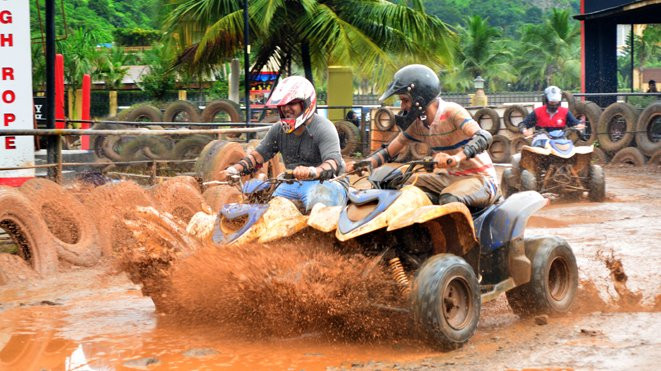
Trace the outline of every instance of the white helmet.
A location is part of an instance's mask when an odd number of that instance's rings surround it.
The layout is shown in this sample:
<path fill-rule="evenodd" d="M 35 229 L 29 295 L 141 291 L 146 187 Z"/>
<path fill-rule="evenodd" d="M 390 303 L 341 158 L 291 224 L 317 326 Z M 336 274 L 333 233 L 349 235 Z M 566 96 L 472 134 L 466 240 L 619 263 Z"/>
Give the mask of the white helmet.
<path fill-rule="evenodd" d="M 277 107 L 281 118 L 280 122 L 285 132 L 290 133 L 294 131 L 309 119 L 314 113 L 316 109 L 316 93 L 314 87 L 306 78 L 299 76 L 291 76 L 282 80 L 271 94 L 265 106 Z M 281 107 L 295 102 L 300 102 L 302 106 L 302 112 L 297 118 L 286 118 L 283 113 Z"/>
<path fill-rule="evenodd" d="M 547 111 L 554 112 L 559 108 L 562 97 L 562 91 L 556 86 L 549 86 L 544 90 L 543 99 L 543 104 L 547 106 Z"/>

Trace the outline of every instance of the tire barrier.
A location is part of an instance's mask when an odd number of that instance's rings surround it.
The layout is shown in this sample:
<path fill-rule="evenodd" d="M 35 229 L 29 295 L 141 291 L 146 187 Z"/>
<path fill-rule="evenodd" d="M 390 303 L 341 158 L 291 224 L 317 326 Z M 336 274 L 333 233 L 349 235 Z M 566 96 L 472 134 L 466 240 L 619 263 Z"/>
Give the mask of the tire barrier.
<path fill-rule="evenodd" d="M 204 109 L 201 114 L 201 118 L 202 122 L 210 123 L 215 122 L 237 122 L 241 121 L 240 112 L 240 108 L 237 108 L 237 103 L 227 100 L 216 100 L 209 103 Z M 224 134 L 229 138 L 237 138 L 242 134 L 236 133 L 234 134 Z M 224 114 L 223 117 L 218 118 L 218 114 Z"/>
<path fill-rule="evenodd" d="M 570 138 L 577 144 L 575 145 L 584 146 L 593 144 L 597 139 L 597 134 L 598 130 L 597 128 L 602 112 L 601 108 L 594 102 L 586 101 L 588 102 L 578 102 L 576 103 L 572 112 L 576 118 L 585 120 L 585 133 L 588 135 L 586 140 L 580 140 L 577 134 L 571 133 L 575 137 Z"/>
<path fill-rule="evenodd" d="M 528 111 L 525 107 L 518 105 L 511 105 L 506 108 L 503 114 L 503 121 L 507 129 L 514 133 L 519 133 L 518 124 L 528 115 Z"/>
<path fill-rule="evenodd" d="M 594 147 L 593 150 L 591 160 L 593 164 L 602 165 L 606 165 L 609 161 L 609 157 L 607 153 L 600 148 L 598 147 Z"/>
<path fill-rule="evenodd" d="M 569 111 L 573 111 L 575 109 L 575 105 L 576 101 L 572 93 L 571 93 L 567 91 L 563 91 L 562 94 L 562 99 L 563 99 L 567 102 Z"/>
<path fill-rule="evenodd" d="M 177 160 L 191 160 L 197 158 L 203 149 L 212 139 L 206 135 L 193 135 L 180 140 L 174 145 L 172 152 L 172 159 Z M 188 171 L 192 168 L 193 165 L 188 163 L 177 164 L 177 168 L 181 170 Z"/>
<path fill-rule="evenodd" d="M 360 142 L 360 135 L 359 128 L 352 123 L 347 121 L 338 121 L 334 123 L 334 124 L 338 134 L 340 142 L 341 154 L 345 156 L 349 156 L 353 154 L 356 150 Z"/>
<path fill-rule="evenodd" d="M 199 186 L 193 177 L 178 176 L 169 179 L 153 187 L 151 193 L 159 210 L 169 213 L 176 219 L 187 225 L 194 214 L 200 211 L 204 211 L 208 208 L 200 192 Z"/>
<path fill-rule="evenodd" d="M 645 165 L 645 157 L 638 148 L 632 147 L 627 147 L 618 151 L 613 157 L 610 162 L 610 164 L 621 165 L 631 165 L 637 167 Z"/>
<path fill-rule="evenodd" d="M 236 163 L 245 156 L 245 152 L 239 143 L 233 142 L 228 142 L 220 140 L 216 140 L 209 143 L 203 150 L 195 164 L 194 172 L 205 181 L 219 180 L 218 174 L 229 166 Z"/>
<path fill-rule="evenodd" d="M 201 116 L 199 108 L 187 101 L 180 101 L 173 102 L 168 104 L 163 114 L 163 122 L 200 122 Z"/>
<path fill-rule="evenodd" d="M 500 163 L 505 163 L 510 161 L 511 155 L 511 145 L 510 140 L 506 136 L 500 135 L 494 135 L 493 140 L 491 144 L 488 149 L 488 152 L 493 162 Z"/>
<path fill-rule="evenodd" d="M 57 271 L 58 265 L 57 250 L 53 239 L 49 237 L 49 232 L 45 222 L 41 219 L 40 214 L 29 198 L 17 189 L 6 186 L 0 186 L 0 228 L 6 232 L 18 247 L 17 255 L 29 263 L 32 268 L 43 277 L 53 274 Z"/>
<path fill-rule="evenodd" d="M 647 106 L 640 114 L 637 121 L 635 138 L 637 146 L 644 155 L 651 156 L 661 149 L 661 102 L 656 102 Z"/>
<path fill-rule="evenodd" d="M 171 158 L 173 144 L 170 138 L 158 136 L 136 136 L 130 140 L 127 144 L 123 145 L 119 151 L 121 161 L 144 160 L 163 160 Z"/>
<path fill-rule="evenodd" d="M 63 260 L 75 265 L 89 267 L 95 265 L 101 256 L 101 249 L 96 238 L 97 232 L 95 225 L 89 221 L 94 219 L 85 207 L 77 199 L 58 184 L 47 179 L 33 178 L 24 183 L 19 189 L 25 195 L 29 198 L 37 211 L 39 216 L 46 223 L 48 236 L 55 243 L 58 257 Z"/>
<path fill-rule="evenodd" d="M 120 139 L 120 136 L 92 135 L 90 138 L 90 145 L 97 158 L 107 158 L 116 161 L 120 160 L 119 152 L 115 151 L 115 146 Z M 126 125 L 113 124 L 107 123 L 96 123 L 90 128 L 94 130 L 121 130 L 128 129 Z M 112 140 L 112 144 L 108 142 Z M 119 120 L 118 116 L 117 120 Z"/>
<path fill-rule="evenodd" d="M 477 110 L 473 116 L 474 120 L 478 123 L 481 128 L 488 131 L 493 135 L 497 133 L 500 128 L 500 118 L 497 112 L 493 109 L 485 107 Z"/>
<path fill-rule="evenodd" d="M 518 136 L 511 141 L 511 147 L 510 145 L 511 154 L 513 155 L 521 152 L 521 150 L 524 145 L 528 145 L 528 147 L 531 143 L 531 140 L 526 138 L 522 136 Z"/>
<path fill-rule="evenodd" d="M 202 196 L 213 212 L 214 214 L 218 213 L 223 205 L 230 203 L 240 202 L 242 197 L 241 193 L 236 187 L 224 185 L 220 185 L 211 187 L 204 191 Z"/>
<path fill-rule="evenodd" d="M 94 220 L 98 233 L 98 240 L 103 256 L 110 259 L 125 249 L 135 247 L 135 241 L 133 236 L 123 221 L 134 218 L 136 206 L 154 206 L 154 201 L 143 188 L 130 180 L 117 183 L 109 183 L 95 188 L 83 197 L 83 203 L 89 212 L 94 214 Z"/>
<path fill-rule="evenodd" d="M 395 118 L 393 112 L 386 108 L 379 108 L 374 115 L 374 121 L 375 125 L 379 130 L 386 131 L 390 130 L 395 124 Z"/>
<path fill-rule="evenodd" d="M 650 166 L 661 166 L 661 149 L 659 150 L 658 150 L 654 153 L 652 155 L 647 163 Z"/>
<path fill-rule="evenodd" d="M 125 121 L 144 122 L 162 122 L 163 118 L 160 109 L 152 105 L 146 104 L 141 104 L 130 110 L 126 117 Z"/>
<path fill-rule="evenodd" d="M 634 131 L 636 127 L 638 116 L 636 109 L 632 106 L 626 103 L 614 103 L 607 107 L 600 116 L 598 123 L 598 140 L 602 149 L 607 152 L 616 152 L 630 145 L 634 138 Z"/>

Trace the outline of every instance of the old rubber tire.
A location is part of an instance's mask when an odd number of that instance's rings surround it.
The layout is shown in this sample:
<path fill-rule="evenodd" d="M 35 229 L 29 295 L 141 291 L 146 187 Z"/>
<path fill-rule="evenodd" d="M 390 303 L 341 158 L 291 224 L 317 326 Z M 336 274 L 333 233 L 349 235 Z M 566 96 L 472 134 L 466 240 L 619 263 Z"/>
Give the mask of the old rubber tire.
<path fill-rule="evenodd" d="M 134 248 L 136 243 L 132 234 L 123 222 L 132 216 L 137 206 L 147 207 L 154 206 L 154 201 L 143 188 L 131 181 L 124 181 L 119 183 L 109 183 L 95 188 L 83 197 L 83 203 L 89 212 L 94 215 L 93 221 L 96 225 L 99 236 L 98 240 L 104 257 L 112 258 L 123 249 Z"/>
<path fill-rule="evenodd" d="M 115 161 L 119 160 L 119 153 L 111 149 L 115 146 L 109 146 L 106 142 L 109 138 L 114 138 L 116 142 L 121 137 L 110 135 L 90 135 L 90 145 L 97 158 L 107 158 Z M 121 130 L 128 129 L 126 125 L 107 123 L 96 123 L 90 128 L 93 130 Z"/>
<path fill-rule="evenodd" d="M 605 177 L 603 169 L 600 165 L 591 164 L 589 169 L 589 173 L 588 196 L 589 200 L 595 202 L 600 202 L 604 201 L 605 197 Z"/>
<path fill-rule="evenodd" d="M 501 177 L 500 190 L 503 197 L 506 198 L 513 194 L 517 192 L 516 188 L 510 185 L 511 180 L 513 177 L 512 173 L 512 169 L 505 169 L 502 174 Z"/>
<path fill-rule="evenodd" d="M 578 285 L 578 271 L 575 257 L 569 245 L 564 239 L 553 236 L 547 236 L 527 239 L 524 240 L 526 256 L 532 261 L 531 281 L 515 288 L 506 293 L 507 300 L 514 313 L 520 316 L 531 316 L 541 314 L 560 314 L 568 312 L 574 300 Z"/>
<path fill-rule="evenodd" d="M 178 220 L 187 225 L 195 213 L 205 210 L 206 203 L 203 198 L 199 190 L 197 183 L 193 177 L 179 176 L 167 180 L 157 185 L 150 191 L 159 209 L 172 215 Z"/>
<path fill-rule="evenodd" d="M 241 121 L 240 112 L 236 103 L 228 100 L 216 100 L 209 103 L 204 109 L 201 114 L 201 121 L 206 123 L 223 122 L 232 122 L 237 123 Z M 223 134 L 229 138 L 238 138 L 242 134 L 236 133 L 230 134 Z M 226 116 L 219 119 L 215 117 L 220 113 L 224 113 Z M 226 125 L 222 128 L 228 128 Z"/>
<path fill-rule="evenodd" d="M 480 291 L 475 273 L 472 268 L 463 258 L 450 254 L 438 254 L 428 259 L 417 272 L 411 293 L 412 309 L 413 318 L 424 336 L 430 341 L 432 346 L 445 350 L 457 349 L 467 342 L 475 333 L 479 320 L 481 304 Z"/>
<path fill-rule="evenodd" d="M 659 150 L 658 150 L 653 154 L 652 155 L 647 163 L 650 166 L 661 166 L 661 149 Z"/>
<path fill-rule="evenodd" d="M 347 121 L 338 121 L 334 123 L 334 124 L 339 136 L 340 146 L 341 150 L 341 154 L 345 156 L 349 156 L 353 154 L 357 149 L 360 142 L 360 135 L 359 130 L 354 124 Z"/>
<path fill-rule="evenodd" d="M 37 210 L 28 197 L 17 189 L 6 186 L 0 186 L 0 228 L 6 232 L 19 247 L 18 255 L 24 260 L 28 262 L 33 269 L 43 277 L 53 274 L 57 271 L 58 263 L 56 246 L 53 239 L 49 235 L 48 228 Z"/>
<path fill-rule="evenodd" d="M 506 108 L 503 114 L 503 121 L 507 129 L 514 133 L 519 133 L 518 124 L 528 115 L 528 111 L 525 107 L 518 105 L 511 105 Z"/>
<path fill-rule="evenodd" d="M 89 267 L 97 263 L 101 255 L 101 249 L 97 240 L 97 231 L 93 221 L 93 217 L 77 198 L 56 183 L 46 179 L 34 178 L 24 183 L 20 188 L 21 192 L 29 198 L 37 211 L 39 216 L 46 224 L 49 238 L 55 243 L 58 257 L 63 260 L 75 265 Z"/>
<path fill-rule="evenodd" d="M 224 170 L 229 166 L 234 164 L 241 160 L 245 156 L 245 152 L 239 143 L 235 142 L 214 141 L 209 151 L 199 157 L 196 163 L 196 174 L 206 181 L 220 180 L 218 176 L 220 171 Z M 199 168 L 197 164 L 200 163 Z"/>
<path fill-rule="evenodd" d="M 577 102 L 574 109 L 572 112 L 576 118 L 580 119 L 584 117 L 586 129 L 585 127 L 586 140 L 582 140 L 575 134 L 571 134 L 576 136 L 575 144 L 579 146 L 585 146 L 593 144 L 597 140 L 598 124 L 602 111 L 600 107 L 594 102 L 586 101 L 588 102 Z"/>
<path fill-rule="evenodd" d="M 635 137 L 637 146 L 644 155 L 651 156 L 657 151 L 661 149 L 661 102 L 655 102 L 646 107 L 639 116 L 636 128 L 637 133 Z"/>
<path fill-rule="evenodd" d="M 374 125 L 376 129 L 383 131 L 389 131 L 395 124 L 395 118 L 393 112 L 386 108 L 379 108 L 374 115 Z"/>
<path fill-rule="evenodd" d="M 493 136 L 499 131 L 500 127 L 500 119 L 498 113 L 494 109 L 488 108 L 482 108 L 477 110 L 473 116 L 474 120 L 478 123 L 481 128 L 490 132 Z"/>
<path fill-rule="evenodd" d="M 601 148 L 607 152 L 615 152 L 630 145 L 634 138 L 634 131 L 636 127 L 638 116 L 636 109 L 632 106 L 626 103 L 614 103 L 607 107 L 601 115 L 598 124 L 598 140 Z"/>
<path fill-rule="evenodd" d="M 512 140 L 511 143 L 510 150 L 511 148 L 511 154 L 513 155 L 521 152 L 522 147 L 525 145 L 530 146 L 531 144 L 531 140 L 526 138 L 522 136 L 519 136 Z"/>
<path fill-rule="evenodd" d="M 598 147 L 594 147 L 593 150 L 591 158 L 591 162 L 594 164 L 600 165 L 604 165 L 608 163 L 609 161 L 609 156 L 602 150 Z"/>
<path fill-rule="evenodd" d="M 201 117 L 199 108 L 187 101 L 180 101 L 173 102 L 168 104 L 163 114 L 163 122 L 200 122 Z M 180 114 L 184 114 L 184 117 L 181 117 Z M 182 118 L 186 118 L 183 121 Z"/>
<path fill-rule="evenodd" d="M 171 154 L 170 147 L 171 143 L 165 138 L 160 138 L 156 136 L 136 136 L 129 142 L 122 146 L 119 152 L 121 161 L 136 161 L 153 159 L 158 160 L 170 158 Z"/>
<path fill-rule="evenodd" d="M 500 135 L 494 135 L 492 142 L 488 149 L 488 152 L 493 162 L 498 163 L 505 163 L 509 161 L 511 157 L 511 145 L 510 140 L 506 136 Z"/>
<path fill-rule="evenodd" d="M 229 142 L 222 140 L 213 140 L 206 144 L 198 156 L 194 166 L 193 170 L 197 177 L 201 177 L 206 172 L 206 168 L 208 167 L 211 160 L 215 154 L 223 148 Z"/>
<path fill-rule="evenodd" d="M 411 156 L 412 156 L 414 160 L 418 160 L 422 159 L 427 156 L 431 153 L 430 147 L 427 143 L 423 142 L 416 142 L 411 144 L 410 147 Z"/>
<path fill-rule="evenodd" d="M 214 213 L 218 213 L 223 205 L 230 203 L 236 203 L 241 202 L 242 193 L 235 187 L 226 185 L 219 185 L 206 189 L 202 195 L 206 203 L 210 206 Z"/>
<path fill-rule="evenodd" d="M 126 121 L 141 122 L 162 122 L 162 115 L 160 109 L 152 105 L 146 104 L 141 105 L 137 106 L 130 111 L 126 117 Z"/>
<path fill-rule="evenodd" d="M 533 174 L 529 171 L 525 169 L 520 172 L 520 181 L 521 191 L 537 191 L 537 181 L 535 175 Z"/>
<path fill-rule="evenodd" d="M 172 152 L 172 158 L 176 160 L 194 159 L 197 158 L 206 145 L 211 141 L 210 137 L 206 135 L 192 135 L 181 140 L 176 143 Z"/>
<path fill-rule="evenodd" d="M 610 164 L 615 165 L 631 165 L 635 167 L 640 167 L 646 164 L 645 158 L 638 148 L 632 147 L 627 147 L 618 151 L 613 157 L 610 162 Z"/>
<path fill-rule="evenodd" d="M 571 93 L 567 91 L 563 91 L 562 94 L 562 98 L 566 101 L 568 105 L 568 109 L 571 111 L 573 111 L 575 107 L 576 101 L 572 93 Z"/>

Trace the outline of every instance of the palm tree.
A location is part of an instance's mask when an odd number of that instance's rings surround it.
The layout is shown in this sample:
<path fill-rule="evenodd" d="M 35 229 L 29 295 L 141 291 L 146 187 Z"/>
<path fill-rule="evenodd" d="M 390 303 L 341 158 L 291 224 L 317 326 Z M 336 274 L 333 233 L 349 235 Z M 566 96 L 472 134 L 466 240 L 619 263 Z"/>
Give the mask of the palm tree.
<path fill-rule="evenodd" d="M 459 42 L 455 56 L 455 62 L 442 78 L 447 89 L 468 91 L 473 85 L 473 80 L 478 76 L 485 78 L 491 89 L 495 90 L 504 83 L 514 81 L 515 77 L 514 70 L 510 63 L 512 55 L 506 47 L 504 41 L 500 40 L 501 32 L 496 28 L 488 26 L 487 20 L 476 15 L 467 18 L 465 27 L 459 27 Z"/>
<path fill-rule="evenodd" d="M 523 26 L 521 47 L 518 51 L 518 60 L 516 64 L 519 70 L 522 82 L 533 88 L 538 90 L 551 84 L 561 86 L 565 89 L 577 88 L 579 84 L 580 68 L 580 55 L 579 51 L 580 29 L 577 21 L 572 21 L 567 10 L 552 9 L 550 16 L 541 24 Z"/>
<path fill-rule="evenodd" d="M 313 81 L 313 65 L 320 74 L 326 66 L 333 64 L 353 65 L 359 73 L 370 77 L 375 66 L 380 65 L 389 73 L 398 68 L 393 55 L 416 55 L 416 63 L 426 63 L 433 67 L 443 66 L 448 61 L 452 50 L 453 34 L 441 20 L 425 13 L 421 0 L 406 1 L 409 6 L 381 0 L 254 0 L 249 3 L 250 38 L 257 47 L 256 60 L 252 71 L 259 71 L 265 64 L 281 72 L 293 62 L 303 66 L 307 78 Z M 220 0 L 173 0 L 170 14 L 166 21 L 167 36 L 182 50 L 178 61 L 193 69 L 203 69 L 234 56 L 243 49 L 243 24 L 242 1 Z"/>
<path fill-rule="evenodd" d="M 128 57 L 122 48 L 118 47 L 114 47 L 100 54 L 96 61 L 96 70 L 99 76 L 104 82 L 106 87 L 109 91 L 109 115 L 113 116 L 117 114 L 117 89 L 121 86 L 121 82 L 128 72 L 128 67 L 124 67 L 128 62 Z"/>

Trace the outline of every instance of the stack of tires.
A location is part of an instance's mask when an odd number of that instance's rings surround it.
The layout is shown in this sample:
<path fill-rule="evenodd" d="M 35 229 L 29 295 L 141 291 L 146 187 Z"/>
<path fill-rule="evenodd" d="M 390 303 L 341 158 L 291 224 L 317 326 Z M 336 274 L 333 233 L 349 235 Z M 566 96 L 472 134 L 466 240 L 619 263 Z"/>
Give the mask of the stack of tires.
<path fill-rule="evenodd" d="M 197 135 L 152 136 L 146 135 L 126 136 L 98 135 L 91 138 L 92 148 L 99 159 L 107 159 L 113 162 L 119 162 L 149 160 L 189 160 L 197 158 L 203 148 L 211 141 L 218 138 L 211 135 Z M 160 108 L 151 104 L 146 103 L 137 105 L 122 111 L 112 121 L 153 122 L 240 122 L 240 107 L 234 102 L 227 100 L 217 100 L 208 103 L 202 111 L 190 102 L 184 101 L 178 101 L 169 103 Z M 101 130 L 120 129 L 131 129 L 135 130 L 164 129 L 162 126 L 146 124 L 140 127 L 108 123 L 99 123 L 94 125 L 93 129 Z M 174 164 L 171 168 L 178 171 L 191 171 L 194 162 L 182 162 Z M 188 130 L 185 124 L 171 130 Z M 132 167 L 142 168 L 146 165 L 133 165 Z"/>

